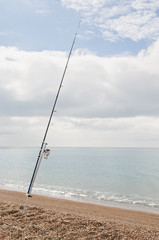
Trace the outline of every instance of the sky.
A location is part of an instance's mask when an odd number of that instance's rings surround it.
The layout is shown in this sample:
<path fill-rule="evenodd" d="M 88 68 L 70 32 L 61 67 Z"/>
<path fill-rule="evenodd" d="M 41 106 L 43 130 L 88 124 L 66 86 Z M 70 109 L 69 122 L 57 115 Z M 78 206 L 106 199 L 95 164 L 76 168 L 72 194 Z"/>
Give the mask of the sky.
<path fill-rule="evenodd" d="M 80 19 L 81 23 L 68 67 L 47 138 L 48 146 L 63 147 L 159 147 L 159 21 L 159 1 L 153 0 L 84 0 L 0 0 L 0 146 L 40 146 L 52 107 L 63 72 L 74 36 Z"/>

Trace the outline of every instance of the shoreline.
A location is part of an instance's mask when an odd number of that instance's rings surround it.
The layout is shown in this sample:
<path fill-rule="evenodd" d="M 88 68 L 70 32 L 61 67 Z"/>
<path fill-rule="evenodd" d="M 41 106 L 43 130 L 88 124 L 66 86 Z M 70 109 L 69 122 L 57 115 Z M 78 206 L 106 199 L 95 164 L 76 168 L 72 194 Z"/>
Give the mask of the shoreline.
<path fill-rule="evenodd" d="M 99 240 L 104 239 L 128 239 L 126 240 L 135 239 L 152 239 L 156 240 L 159 239 L 159 214 L 148 213 L 139 211 L 129 210 L 112 207 L 107 207 L 99 205 L 54 198 L 36 195 L 34 195 L 30 198 L 24 215 L 22 215 L 22 210 L 19 208 L 25 204 L 26 196 L 24 193 L 5 190 L 0 190 L 0 213 L 1 217 L 0 234 L 0 239 L 22 239 L 20 240 L 29 239 L 41 239 L 56 240 L 65 239 L 69 240 L 76 239 L 95 239 Z"/>
<path fill-rule="evenodd" d="M 130 209 L 123 208 L 111 206 L 105 206 L 92 203 L 80 202 L 72 200 L 68 200 L 64 199 L 45 196 L 33 194 L 31 198 L 29 198 L 28 207 L 35 207 L 57 211 L 62 213 L 66 213 L 73 214 L 75 213 L 81 216 L 85 216 L 99 220 L 103 220 L 107 219 L 114 220 L 136 224 L 152 226 L 153 228 L 156 224 L 159 230 L 159 213 L 153 213 L 142 211 L 143 210 L 138 211 Z M 25 205 L 26 198 L 26 194 L 21 192 L 0 189 L 0 201 L 11 203 L 21 206 Z"/>
<path fill-rule="evenodd" d="M 159 214 L 159 208 L 157 208 L 154 206 L 142 205 L 144 204 L 139 205 L 131 203 L 126 202 L 109 200 L 99 201 L 94 199 L 90 199 L 74 198 L 73 197 L 69 198 L 64 196 L 52 196 L 52 194 L 44 194 L 46 193 L 36 191 L 36 189 L 34 189 L 32 193 L 32 195 L 34 195 L 46 197 L 53 199 L 61 199 L 63 200 L 76 202 L 96 205 L 113 208 L 117 208 L 127 210 L 137 211 L 150 213 Z M 2 190 L 6 191 L 17 192 L 21 193 L 25 195 L 26 193 L 24 189 L 12 188 L 7 188 L 4 187 L 0 188 L 0 192 Z"/>

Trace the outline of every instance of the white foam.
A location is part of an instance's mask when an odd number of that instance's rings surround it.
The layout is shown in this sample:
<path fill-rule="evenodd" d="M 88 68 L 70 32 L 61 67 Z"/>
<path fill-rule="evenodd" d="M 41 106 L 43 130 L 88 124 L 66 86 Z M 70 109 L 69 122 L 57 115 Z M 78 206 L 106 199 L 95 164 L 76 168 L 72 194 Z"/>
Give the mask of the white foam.
<path fill-rule="evenodd" d="M 149 198 L 129 195 L 131 196 L 129 196 L 121 195 L 108 192 L 104 192 L 104 193 L 97 191 L 88 191 L 80 189 L 75 189 L 68 187 L 58 186 L 34 184 L 33 193 L 37 194 L 42 195 L 59 198 L 63 198 L 71 200 L 81 201 L 86 202 L 91 202 L 103 205 L 107 205 L 115 203 L 119 204 L 123 207 L 124 206 L 128 206 L 126 207 L 131 208 L 131 206 L 140 207 L 144 207 L 152 209 L 155 209 L 159 211 L 159 200 L 155 201 Z M 22 182 L 18 182 L 20 183 L 4 180 L 2 181 L 4 182 L 0 182 L 0 188 L 5 189 L 18 191 L 22 192 L 26 192 L 28 187 L 26 183 Z"/>

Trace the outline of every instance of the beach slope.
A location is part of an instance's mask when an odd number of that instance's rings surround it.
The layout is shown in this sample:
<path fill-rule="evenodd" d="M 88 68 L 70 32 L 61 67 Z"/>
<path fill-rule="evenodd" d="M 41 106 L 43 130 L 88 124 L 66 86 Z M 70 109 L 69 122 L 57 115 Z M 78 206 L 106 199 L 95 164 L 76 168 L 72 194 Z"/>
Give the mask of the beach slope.
<path fill-rule="evenodd" d="M 152 239 L 159 240 L 159 215 L 150 213 L 108 207 L 85 203 L 77 202 L 34 195 L 29 200 L 28 206 L 24 215 L 21 214 L 20 206 L 24 205 L 26 197 L 24 193 L 10 191 L 4 190 L 0 190 L 0 239 L 60 239 L 100 239 Z"/>

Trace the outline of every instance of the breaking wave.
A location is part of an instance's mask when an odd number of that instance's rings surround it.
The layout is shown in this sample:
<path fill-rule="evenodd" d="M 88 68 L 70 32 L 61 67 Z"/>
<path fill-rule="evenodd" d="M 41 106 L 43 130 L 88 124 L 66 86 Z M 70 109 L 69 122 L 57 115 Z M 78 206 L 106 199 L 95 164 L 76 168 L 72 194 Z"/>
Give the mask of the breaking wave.
<path fill-rule="evenodd" d="M 109 192 L 90 191 L 86 190 L 76 189 L 68 187 L 37 184 L 36 183 L 32 192 L 35 194 L 42 195 L 50 197 L 59 198 L 76 201 L 91 203 L 108 206 L 112 206 L 133 209 L 141 210 L 159 213 L 159 201 L 157 198 L 156 200 L 149 198 L 143 196 L 143 197 L 135 195 L 127 195 L 129 196 L 117 194 Z M 27 192 L 28 185 L 26 183 L 22 182 L 17 183 L 12 181 L 5 181 L 1 182 L 0 183 L 0 188 L 22 192 Z"/>

